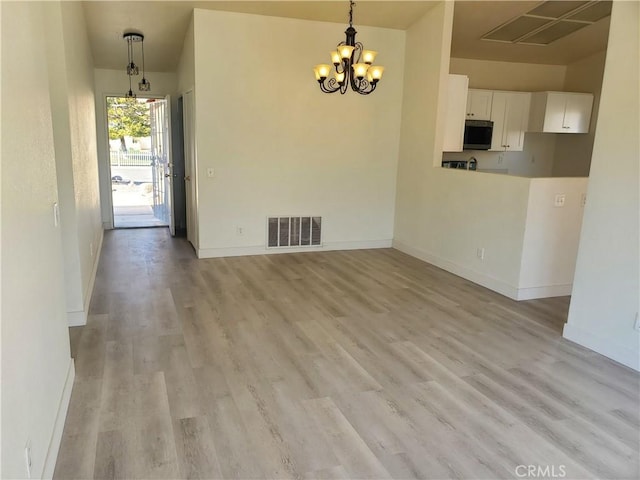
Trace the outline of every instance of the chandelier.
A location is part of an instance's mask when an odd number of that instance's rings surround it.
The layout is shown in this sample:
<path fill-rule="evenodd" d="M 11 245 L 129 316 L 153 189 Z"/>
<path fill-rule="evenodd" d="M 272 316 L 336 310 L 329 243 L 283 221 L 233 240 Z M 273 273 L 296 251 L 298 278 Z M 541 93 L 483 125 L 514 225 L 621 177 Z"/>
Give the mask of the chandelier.
<path fill-rule="evenodd" d="M 334 93 L 338 91 L 343 95 L 349 87 L 358 94 L 367 95 L 374 91 L 384 71 L 384 67 L 372 65 L 377 53 L 371 50 L 365 50 L 363 44 L 355 41 L 356 31 L 353 25 L 353 13 L 354 1 L 350 0 L 349 21 L 349 26 L 345 32 L 346 40 L 338 44 L 336 49 L 330 53 L 334 69 L 328 64 L 317 64 L 314 69 L 315 76 L 320 86 L 321 91 L 325 93 Z M 333 69 L 333 76 L 329 76 Z"/>
<path fill-rule="evenodd" d="M 127 43 L 127 48 L 128 60 L 126 70 L 129 80 L 129 91 L 126 93 L 125 98 L 136 98 L 136 94 L 132 90 L 132 82 L 131 77 L 139 75 L 139 67 L 135 64 L 134 57 L 134 43 L 141 43 L 142 73 L 142 79 L 138 84 L 139 90 L 145 92 L 150 91 L 151 87 L 150 82 L 146 79 L 145 74 L 144 51 L 144 35 L 133 32 L 127 32 L 123 34 L 123 38 Z"/>

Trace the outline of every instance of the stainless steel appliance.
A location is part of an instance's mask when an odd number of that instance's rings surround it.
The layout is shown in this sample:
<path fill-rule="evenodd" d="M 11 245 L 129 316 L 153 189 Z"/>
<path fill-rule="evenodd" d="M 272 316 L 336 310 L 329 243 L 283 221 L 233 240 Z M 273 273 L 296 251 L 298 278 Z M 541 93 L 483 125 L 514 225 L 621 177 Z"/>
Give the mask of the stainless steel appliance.
<path fill-rule="evenodd" d="M 493 129 L 493 122 L 486 120 L 465 120 L 465 126 L 463 148 L 466 150 L 488 150 L 491 148 L 491 144 Z"/>

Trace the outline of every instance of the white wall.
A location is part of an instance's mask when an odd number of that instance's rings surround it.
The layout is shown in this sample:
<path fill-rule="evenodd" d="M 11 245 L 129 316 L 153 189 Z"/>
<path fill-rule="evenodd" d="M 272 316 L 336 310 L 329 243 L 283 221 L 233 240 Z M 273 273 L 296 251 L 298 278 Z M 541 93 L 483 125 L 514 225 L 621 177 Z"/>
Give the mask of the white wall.
<path fill-rule="evenodd" d="M 68 316 L 75 317 L 75 312 L 83 311 L 83 290 L 80 266 L 73 168 L 69 104 L 69 87 L 67 79 L 67 62 L 62 27 L 62 10 L 59 2 L 49 2 L 44 5 L 48 20 L 45 25 L 47 37 L 46 45 L 47 51 L 47 62 L 52 115 L 59 205 L 60 210 L 62 243 L 64 258 L 66 306 Z"/>
<path fill-rule="evenodd" d="M 551 90 L 556 91 L 561 91 L 564 85 L 567 67 L 562 65 L 535 64 L 458 58 L 452 57 L 450 61 L 449 73 L 469 75 L 469 88 L 496 90 L 508 90 L 530 92 Z"/>
<path fill-rule="evenodd" d="M 573 134 L 557 135 L 556 146 L 553 165 L 553 175 L 557 177 L 562 176 L 589 176 L 589 171 L 596 129 L 606 54 L 606 52 L 601 52 L 571 64 L 567 68 L 567 74 L 563 91 L 590 93 L 594 94 L 594 99 L 589 134 Z"/>
<path fill-rule="evenodd" d="M 73 168 L 79 250 L 80 268 L 82 282 L 83 316 L 87 314 L 97 267 L 103 231 L 100 210 L 97 149 L 95 125 L 96 124 L 93 61 L 82 6 L 76 2 L 61 2 L 69 92 L 69 103 Z"/>
<path fill-rule="evenodd" d="M 578 246 L 583 215 L 583 207 L 582 200 L 587 188 L 587 178 L 540 178 L 531 180 L 520 275 L 518 300 L 534 298 L 570 295 L 575 269 Z M 563 207 L 556 207 L 554 203 L 556 195 L 565 195 L 565 203 Z"/>
<path fill-rule="evenodd" d="M 95 126 L 95 103 L 93 91 L 93 61 L 89 46 L 82 6 L 75 2 L 51 2 L 46 4 L 48 61 L 56 154 L 56 163 L 61 215 L 61 226 L 63 241 L 68 320 L 70 325 L 84 325 L 86 320 L 102 237 L 102 228 L 98 190 L 98 171 Z"/>
<path fill-rule="evenodd" d="M 101 216 L 103 226 L 108 229 L 113 228 L 113 212 L 111 192 L 111 181 L 108 136 L 106 106 L 106 96 L 124 95 L 129 89 L 128 78 L 124 69 L 120 70 L 94 69 L 96 126 L 100 190 Z M 137 91 L 138 77 L 134 77 L 135 83 L 133 87 L 138 97 L 163 97 L 174 94 L 177 90 L 177 77 L 176 73 L 152 72 L 146 72 L 146 77 L 151 84 L 151 90 L 146 96 Z M 123 43 L 123 48 L 127 47 Z"/>
<path fill-rule="evenodd" d="M 439 121 L 443 113 L 445 89 L 440 89 L 448 72 L 453 10 L 453 4 L 441 1 L 407 31 L 406 67 L 402 119 L 402 129 L 397 190 L 394 247 L 514 298 L 517 294 L 528 197 L 529 179 L 502 175 L 444 169 L 433 166 L 440 164 L 442 135 Z M 485 248 L 485 260 L 477 259 L 477 248 Z"/>
<path fill-rule="evenodd" d="M 195 50 L 194 27 L 193 14 L 187 31 L 186 32 L 180 59 L 177 71 L 177 78 L 178 92 L 181 94 L 194 89 L 195 81 Z"/>
<path fill-rule="evenodd" d="M 385 76 L 376 92 L 366 97 L 353 93 L 328 95 L 321 92 L 313 76 L 312 68 L 315 64 L 328 61 L 329 52 L 343 38 L 346 25 L 195 9 L 195 67 L 198 176 L 199 256 L 265 253 L 266 217 L 270 215 L 318 215 L 323 217 L 324 249 L 390 246 L 393 233 L 395 182 L 399 139 L 403 73 L 404 31 L 359 26 L 358 38 L 365 46 L 379 51 L 378 62 L 386 66 Z M 206 168 L 214 168 L 215 178 L 206 178 Z M 243 228 L 244 235 L 237 235 L 237 227 Z M 221 42 L 221 38 L 234 38 L 229 42 Z"/>
<path fill-rule="evenodd" d="M 599 352 L 640 371 L 639 332 L 633 329 L 634 319 L 639 309 L 640 300 L 639 269 L 639 198 L 638 187 L 640 150 L 638 139 L 640 128 L 639 62 L 640 56 L 639 26 L 640 6 L 639 2 L 614 2 L 598 120 L 598 127 L 595 137 L 585 212 L 568 321 L 564 330 L 565 337 Z"/>
<path fill-rule="evenodd" d="M 61 435 L 73 378 L 73 365 L 70 355 L 64 289 L 64 274 L 60 229 L 54 225 L 53 204 L 58 201 L 52 117 L 46 53 L 45 10 L 42 3 L 28 2 L 1 2 L 2 84 L 1 109 L 2 199 L 2 264 L 1 268 L 2 292 L 2 463 L 0 477 L 5 478 L 27 478 L 24 456 L 25 445 L 30 441 L 32 456 L 32 478 L 51 477 Z"/>

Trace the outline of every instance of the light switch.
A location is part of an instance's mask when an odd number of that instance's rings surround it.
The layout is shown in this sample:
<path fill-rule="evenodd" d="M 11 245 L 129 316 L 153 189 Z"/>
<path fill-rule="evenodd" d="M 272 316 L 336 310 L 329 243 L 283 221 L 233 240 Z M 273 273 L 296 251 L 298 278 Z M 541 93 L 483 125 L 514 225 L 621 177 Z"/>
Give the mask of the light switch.
<path fill-rule="evenodd" d="M 555 207 L 563 207 L 565 203 L 565 194 L 556 194 L 554 204 Z"/>
<path fill-rule="evenodd" d="M 214 176 L 214 169 L 212 168 L 207 168 L 207 175 L 209 178 L 213 178 Z"/>
<path fill-rule="evenodd" d="M 53 205 L 53 206 L 54 226 L 57 227 L 59 226 L 60 220 L 60 216 L 59 207 L 57 202 L 56 201 Z"/>

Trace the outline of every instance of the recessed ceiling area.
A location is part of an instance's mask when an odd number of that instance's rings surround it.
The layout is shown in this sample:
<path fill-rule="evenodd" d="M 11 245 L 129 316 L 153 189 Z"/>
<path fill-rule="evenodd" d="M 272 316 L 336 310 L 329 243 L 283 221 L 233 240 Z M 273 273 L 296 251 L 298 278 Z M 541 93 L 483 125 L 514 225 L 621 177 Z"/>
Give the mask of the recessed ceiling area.
<path fill-rule="evenodd" d="M 512 43 L 520 43 L 534 45 L 547 45 L 580 29 L 588 26 L 610 15 L 612 1 L 546 1 L 533 9 L 503 24 L 483 35 L 482 40 Z"/>
<path fill-rule="evenodd" d="M 451 57 L 542 64 L 566 65 L 607 49 L 611 5 L 611 1 L 496 1 L 473 0 L 455 2 Z"/>

